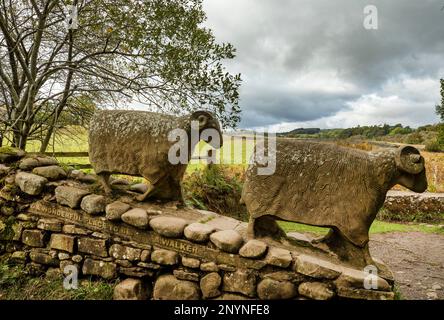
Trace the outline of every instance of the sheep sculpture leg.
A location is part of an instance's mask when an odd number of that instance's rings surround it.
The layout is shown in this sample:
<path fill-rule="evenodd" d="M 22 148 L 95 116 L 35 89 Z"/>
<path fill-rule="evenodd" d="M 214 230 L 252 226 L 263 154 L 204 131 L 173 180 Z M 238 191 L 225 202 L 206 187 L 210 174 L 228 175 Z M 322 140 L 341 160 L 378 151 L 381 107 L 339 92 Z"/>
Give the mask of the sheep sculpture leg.
<path fill-rule="evenodd" d="M 145 201 L 155 188 L 155 186 L 154 185 L 150 183 L 146 192 L 141 195 L 137 196 L 136 195 L 136 200 L 140 202 L 141 202 Z"/>
<path fill-rule="evenodd" d="M 99 180 L 104 190 L 105 194 L 109 195 L 110 194 L 112 193 L 112 189 L 109 183 L 110 173 L 106 172 L 102 172 L 98 174 L 98 176 Z"/>

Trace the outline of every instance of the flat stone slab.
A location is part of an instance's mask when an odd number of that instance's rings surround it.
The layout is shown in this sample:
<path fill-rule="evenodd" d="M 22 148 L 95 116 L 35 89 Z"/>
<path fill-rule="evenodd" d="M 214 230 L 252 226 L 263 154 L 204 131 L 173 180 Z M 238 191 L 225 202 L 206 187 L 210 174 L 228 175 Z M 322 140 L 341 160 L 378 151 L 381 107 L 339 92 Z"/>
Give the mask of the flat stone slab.
<path fill-rule="evenodd" d="M 320 282 L 305 282 L 301 284 L 300 284 L 298 288 L 298 291 L 300 295 L 316 300 L 328 300 L 334 297 L 336 295 L 335 294 L 331 287 L 327 284 Z"/>
<path fill-rule="evenodd" d="M 239 252 L 240 255 L 247 258 L 259 258 L 264 255 L 267 249 L 267 244 L 266 244 L 262 241 L 252 239 L 254 240 L 250 240 L 245 244 L 243 245 Z"/>
<path fill-rule="evenodd" d="M 215 231 L 215 227 L 202 223 L 193 223 L 189 225 L 184 229 L 184 234 L 186 238 L 192 241 L 197 242 L 206 242 L 209 240 L 210 234 L 214 232 Z"/>
<path fill-rule="evenodd" d="M 289 251 L 285 249 L 274 247 L 270 247 L 267 254 L 266 259 L 266 260 L 268 264 L 284 268 L 286 268 L 290 265 L 292 261 L 292 257 L 290 251 Z"/>
<path fill-rule="evenodd" d="M 55 194 L 57 202 L 62 205 L 65 205 L 71 208 L 78 208 L 83 197 L 89 194 L 90 194 L 90 192 L 86 190 L 68 186 L 60 186 L 55 189 Z"/>
<path fill-rule="evenodd" d="M 300 273 L 314 278 L 327 279 L 334 279 L 338 277 L 342 272 L 341 266 L 337 265 L 325 260 L 317 258 L 313 256 L 303 255 L 299 255 L 295 257 L 295 271 Z"/>
<path fill-rule="evenodd" d="M 32 172 L 33 173 L 46 178 L 49 180 L 59 180 L 65 178 L 66 178 L 67 175 L 65 171 L 60 166 L 56 165 L 50 165 L 52 166 L 38 167 L 34 168 Z"/>
<path fill-rule="evenodd" d="M 223 230 L 211 234 L 210 239 L 217 247 L 223 251 L 233 253 L 237 253 L 242 245 L 243 243 L 243 238 L 239 234 L 239 233 L 233 230 Z"/>
<path fill-rule="evenodd" d="M 54 158 L 50 157 L 34 156 L 33 157 L 29 157 L 25 158 L 20 161 L 19 168 L 23 170 L 30 170 L 36 167 L 55 165 L 59 164 L 58 163 L 58 161 Z"/>
<path fill-rule="evenodd" d="M 187 223 L 184 219 L 173 217 L 168 217 L 162 216 L 160 217 L 156 217 L 150 220 L 149 224 L 153 230 L 162 235 L 166 237 L 174 238 L 178 238 L 182 237 L 185 227 Z"/>

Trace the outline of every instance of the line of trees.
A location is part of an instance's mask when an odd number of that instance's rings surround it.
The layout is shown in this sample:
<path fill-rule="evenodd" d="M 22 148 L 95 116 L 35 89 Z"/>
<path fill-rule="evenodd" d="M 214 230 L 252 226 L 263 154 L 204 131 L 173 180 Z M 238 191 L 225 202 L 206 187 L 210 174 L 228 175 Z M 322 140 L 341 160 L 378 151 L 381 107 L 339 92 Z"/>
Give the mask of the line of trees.
<path fill-rule="evenodd" d="M 77 123 L 84 124 L 97 107 L 120 107 L 136 101 L 147 105 L 148 110 L 174 113 L 178 114 L 202 108 L 215 112 L 225 127 L 235 127 L 239 121 L 238 91 L 241 81 L 240 75 L 227 72 L 222 62 L 235 57 L 235 48 L 229 43 L 218 44 L 210 29 L 201 26 L 206 19 L 201 0 L 75 0 L 71 1 L 51 0 L 0 0 L 0 129 L 4 139 L 8 139 L 13 146 L 25 149 L 29 140 L 41 140 L 41 152 L 45 151 L 55 130 L 67 124 Z M 77 9 L 77 15 L 68 13 L 68 4 Z"/>

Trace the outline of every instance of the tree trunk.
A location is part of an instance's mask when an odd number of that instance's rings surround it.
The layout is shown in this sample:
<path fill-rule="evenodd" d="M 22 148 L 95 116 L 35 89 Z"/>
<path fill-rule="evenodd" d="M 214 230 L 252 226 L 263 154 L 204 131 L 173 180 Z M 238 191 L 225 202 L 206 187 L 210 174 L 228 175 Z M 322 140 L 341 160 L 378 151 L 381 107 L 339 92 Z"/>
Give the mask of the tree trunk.
<path fill-rule="evenodd" d="M 43 139 L 40 149 L 40 151 L 38 152 L 42 153 L 46 152 L 48 146 L 52 135 L 54 130 L 54 125 L 51 125 L 48 129 L 45 136 L 44 141 Z"/>

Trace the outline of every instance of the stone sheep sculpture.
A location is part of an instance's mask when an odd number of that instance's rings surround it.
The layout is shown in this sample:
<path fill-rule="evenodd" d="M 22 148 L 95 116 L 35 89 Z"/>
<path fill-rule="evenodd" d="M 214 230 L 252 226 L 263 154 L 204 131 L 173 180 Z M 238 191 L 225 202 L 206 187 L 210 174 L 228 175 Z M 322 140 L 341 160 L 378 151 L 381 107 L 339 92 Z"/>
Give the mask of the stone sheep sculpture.
<path fill-rule="evenodd" d="M 276 144 L 276 169 L 273 175 L 257 175 L 257 168 L 263 165 L 254 160 L 246 171 L 246 179 L 243 189 L 242 200 L 246 205 L 250 218 L 247 232 L 250 238 L 266 236 L 282 240 L 286 236 L 276 223 L 275 219 L 295 222 L 315 226 L 331 228 L 329 233 L 318 245 L 326 244 L 333 252 L 336 247 L 345 260 L 351 257 L 350 248 L 362 252 L 361 248 L 365 248 L 364 256 L 361 255 L 367 263 L 372 261 L 368 253 L 369 229 L 385 199 L 387 191 L 397 183 L 415 192 L 424 192 L 427 188 L 424 160 L 417 149 L 411 146 L 405 146 L 389 150 L 369 152 L 343 147 L 328 143 L 310 142 L 278 138 Z"/>
<path fill-rule="evenodd" d="M 195 146 L 201 137 L 200 133 L 205 129 L 213 129 L 217 131 L 220 139 L 207 138 L 208 142 L 215 148 L 220 148 L 222 144 L 222 134 L 218 120 L 208 111 L 197 111 L 189 115 L 179 117 L 165 114 L 141 111 L 113 110 L 102 110 L 96 112 L 92 118 L 89 130 L 89 155 L 90 161 L 107 195 L 112 191 L 109 182 L 110 174 L 121 174 L 145 177 L 150 183 L 145 193 L 137 197 L 137 201 L 144 201 L 148 196 L 166 200 L 182 200 L 181 182 Z M 186 132 L 188 153 L 186 163 L 181 162 L 174 164 L 170 162 L 168 156 L 170 149 L 177 142 L 168 140 L 169 133 L 175 129 L 182 129 Z M 191 141 L 191 121 L 198 121 L 198 138 Z"/>

